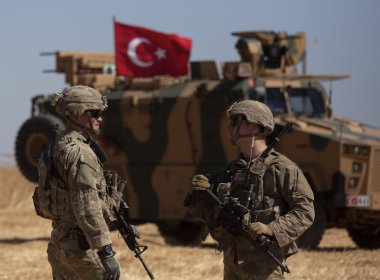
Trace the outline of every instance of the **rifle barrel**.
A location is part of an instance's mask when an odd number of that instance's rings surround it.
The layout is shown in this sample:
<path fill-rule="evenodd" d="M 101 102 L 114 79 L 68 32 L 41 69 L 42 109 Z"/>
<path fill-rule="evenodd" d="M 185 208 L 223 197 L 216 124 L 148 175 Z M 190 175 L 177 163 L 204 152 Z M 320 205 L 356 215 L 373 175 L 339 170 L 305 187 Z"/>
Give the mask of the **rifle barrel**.
<path fill-rule="evenodd" d="M 154 276 L 152 272 L 147 265 L 145 261 L 140 252 L 136 249 L 134 251 L 135 253 L 135 257 L 139 259 L 148 275 L 149 275 L 150 279 L 153 280 L 154 278 Z"/>
<path fill-rule="evenodd" d="M 154 276 L 151 270 L 150 270 L 141 254 L 146 250 L 140 251 L 139 247 L 140 248 L 141 247 L 136 240 L 136 237 L 140 237 L 141 236 L 137 235 L 133 228 L 133 226 L 127 223 L 123 217 L 116 208 L 114 205 L 113 210 L 117 219 L 117 225 L 118 229 L 129 249 L 135 253 L 135 257 L 139 259 L 151 280 L 153 280 Z M 147 248 L 146 246 L 143 247 Z"/>
<path fill-rule="evenodd" d="M 280 262 L 273 254 L 268 248 L 266 251 L 266 252 L 281 268 L 284 271 L 288 273 L 290 273 L 290 271 L 287 265 L 284 265 L 284 263 Z"/>

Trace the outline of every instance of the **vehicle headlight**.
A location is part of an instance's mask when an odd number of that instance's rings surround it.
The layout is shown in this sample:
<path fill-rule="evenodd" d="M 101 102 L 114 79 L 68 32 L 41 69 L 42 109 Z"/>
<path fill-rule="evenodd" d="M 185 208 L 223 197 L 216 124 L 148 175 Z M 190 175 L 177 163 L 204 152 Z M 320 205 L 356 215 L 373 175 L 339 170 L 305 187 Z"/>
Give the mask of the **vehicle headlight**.
<path fill-rule="evenodd" d="M 352 167 L 352 171 L 354 172 L 358 172 L 362 171 L 362 164 L 359 162 L 355 162 L 357 161 L 353 162 Z"/>
<path fill-rule="evenodd" d="M 356 177 L 351 177 L 348 182 L 348 187 L 353 188 L 354 188 L 358 185 L 359 179 Z"/>

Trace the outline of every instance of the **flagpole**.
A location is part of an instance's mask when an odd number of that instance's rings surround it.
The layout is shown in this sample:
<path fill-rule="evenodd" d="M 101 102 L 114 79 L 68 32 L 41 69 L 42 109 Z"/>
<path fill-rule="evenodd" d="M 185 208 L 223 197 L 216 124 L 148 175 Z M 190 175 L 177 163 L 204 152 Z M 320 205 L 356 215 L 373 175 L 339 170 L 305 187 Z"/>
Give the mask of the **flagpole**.
<path fill-rule="evenodd" d="M 117 70 L 116 55 L 116 33 L 115 35 L 116 30 L 115 26 L 116 22 L 116 16 L 113 15 L 112 19 L 113 21 L 113 26 L 114 42 L 114 58 L 115 70 L 115 74 L 117 80 Z"/>

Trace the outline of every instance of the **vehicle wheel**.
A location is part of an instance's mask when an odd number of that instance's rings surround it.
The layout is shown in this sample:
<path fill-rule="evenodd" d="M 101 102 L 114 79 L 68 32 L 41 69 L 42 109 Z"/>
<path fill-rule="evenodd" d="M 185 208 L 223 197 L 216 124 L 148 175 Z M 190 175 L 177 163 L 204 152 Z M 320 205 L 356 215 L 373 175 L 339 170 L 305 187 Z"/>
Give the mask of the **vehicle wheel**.
<path fill-rule="evenodd" d="M 58 123 L 58 129 L 64 129 L 64 124 L 59 118 L 49 115 L 44 115 L 30 118 L 23 123 L 16 136 L 15 151 L 16 162 L 20 170 L 25 177 L 31 181 L 36 182 L 38 181 L 37 163 L 40 156 L 43 151 L 48 144 Z"/>
<path fill-rule="evenodd" d="M 166 223 L 162 223 L 158 224 L 159 231 L 164 238 L 167 244 L 174 245 L 196 246 L 200 245 L 208 233 L 206 224 L 202 223 L 179 222 L 179 224 L 173 225 Z"/>
<path fill-rule="evenodd" d="M 320 199 L 314 200 L 315 217 L 314 221 L 311 227 L 305 231 L 297 241 L 297 245 L 302 248 L 308 249 L 312 249 L 316 248 L 319 244 L 323 236 L 325 228 L 326 228 L 326 214 L 325 209 L 323 205 L 323 201 Z"/>
<path fill-rule="evenodd" d="M 350 236 L 357 246 L 364 249 L 379 249 L 380 247 L 380 233 L 372 234 L 373 231 L 374 233 L 374 230 L 369 228 L 369 229 L 362 228 L 358 229 L 352 228 L 349 227 L 347 230 Z"/>

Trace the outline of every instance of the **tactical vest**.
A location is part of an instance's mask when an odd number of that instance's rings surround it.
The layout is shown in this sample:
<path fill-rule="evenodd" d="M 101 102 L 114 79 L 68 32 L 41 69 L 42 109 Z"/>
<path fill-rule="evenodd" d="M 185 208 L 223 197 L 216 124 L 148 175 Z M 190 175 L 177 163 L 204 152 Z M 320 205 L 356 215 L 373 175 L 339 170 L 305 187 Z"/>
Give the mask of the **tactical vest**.
<path fill-rule="evenodd" d="M 276 152 L 272 152 L 267 157 L 254 160 L 250 166 L 245 165 L 245 166 L 238 161 L 234 162 L 229 171 L 230 175 L 229 181 L 223 184 L 219 184 L 218 188 L 219 198 L 222 200 L 227 197 L 237 198 L 241 205 L 242 205 L 250 210 L 249 220 L 245 221 L 247 225 L 250 223 L 258 221 L 264 223 L 268 223 L 279 217 L 279 208 L 270 203 L 269 197 L 264 196 L 264 187 L 263 178 L 265 173 L 278 154 Z"/>

